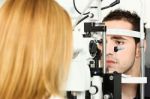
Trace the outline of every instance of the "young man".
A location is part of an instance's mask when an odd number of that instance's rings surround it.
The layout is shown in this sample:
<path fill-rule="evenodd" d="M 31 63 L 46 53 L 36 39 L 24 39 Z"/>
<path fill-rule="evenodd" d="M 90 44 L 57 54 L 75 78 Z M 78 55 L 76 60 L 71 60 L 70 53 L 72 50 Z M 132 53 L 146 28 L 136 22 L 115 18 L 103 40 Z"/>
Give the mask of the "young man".
<path fill-rule="evenodd" d="M 106 50 L 106 66 L 109 73 L 111 73 L 115 71 L 125 74 L 130 75 L 135 77 L 139 77 L 140 75 L 140 60 L 141 56 L 140 49 L 140 39 L 135 36 L 130 36 L 133 35 L 129 33 L 125 33 L 126 32 L 136 33 L 140 31 L 140 20 L 139 16 L 134 13 L 127 11 L 119 10 L 119 9 L 109 13 L 103 20 L 106 26 L 108 31 L 107 32 L 106 43 L 107 41 Z M 138 97 L 140 93 L 137 92 L 139 92 L 138 87 L 140 87 L 136 84 L 122 84 L 122 99 L 139 99 Z M 149 86 L 149 81 L 148 84 L 146 84 L 146 88 L 145 88 L 147 91 L 147 86 Z M 147 98 L 144 99 L 148 99 L 148 94 L 145 94 L 145 95 Z M 102 51 L 102 46 L 100 43 L 100 48 Z M 115 48 L 120 48 L 120 49 L 116 51 Z M 111 32 L 115 32 L 116 33 L 111 33 Z M 124 32 L 125 34 L 123 34 Z M 147 79 L 149 80 L 149 78 Z M 122 34 L 119 34 L 120 33 Z M 150 96 L 149 97 L 150 99 Z"/>

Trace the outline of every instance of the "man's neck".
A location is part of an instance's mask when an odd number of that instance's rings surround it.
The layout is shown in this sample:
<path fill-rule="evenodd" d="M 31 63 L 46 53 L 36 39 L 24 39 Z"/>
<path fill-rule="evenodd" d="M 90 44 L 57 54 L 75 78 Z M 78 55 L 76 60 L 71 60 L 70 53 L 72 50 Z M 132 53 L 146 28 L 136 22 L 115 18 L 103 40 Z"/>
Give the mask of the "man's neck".
<path fill-rule="evenodd" d="M 137 84 L 123 84 L 122 87 L 122 99 L 132 99 L 136 97 L 137 91 Z"/>

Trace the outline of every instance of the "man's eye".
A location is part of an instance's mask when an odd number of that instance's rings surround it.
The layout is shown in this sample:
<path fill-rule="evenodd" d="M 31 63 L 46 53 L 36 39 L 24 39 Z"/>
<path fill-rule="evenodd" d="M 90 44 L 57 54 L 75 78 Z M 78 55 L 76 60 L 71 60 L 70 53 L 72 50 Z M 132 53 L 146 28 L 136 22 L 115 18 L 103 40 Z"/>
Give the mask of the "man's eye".
<path fill-rule="evenodd" d="M 116 41 L 114 42 L 118 45 L 123 45 L 124 43 L 124 41 Z"/>

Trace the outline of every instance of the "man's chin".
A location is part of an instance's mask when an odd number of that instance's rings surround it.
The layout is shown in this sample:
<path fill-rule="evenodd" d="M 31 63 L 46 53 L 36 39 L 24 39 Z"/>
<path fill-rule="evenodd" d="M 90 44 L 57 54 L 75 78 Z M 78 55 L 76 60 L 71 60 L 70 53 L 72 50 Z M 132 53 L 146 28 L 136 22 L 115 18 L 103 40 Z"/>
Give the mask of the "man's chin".
<path fill-rule="evenodd" d="M 108 73 L 112 73 L 116 72 L 119 73 L 117 70 L 110 68 L 112 69 L 108 69 Z"/>
<path fill-rule="evenodd" d="M 109 70 L 108 73 L 113 73 L 114 71 L 113 70 Z"/>

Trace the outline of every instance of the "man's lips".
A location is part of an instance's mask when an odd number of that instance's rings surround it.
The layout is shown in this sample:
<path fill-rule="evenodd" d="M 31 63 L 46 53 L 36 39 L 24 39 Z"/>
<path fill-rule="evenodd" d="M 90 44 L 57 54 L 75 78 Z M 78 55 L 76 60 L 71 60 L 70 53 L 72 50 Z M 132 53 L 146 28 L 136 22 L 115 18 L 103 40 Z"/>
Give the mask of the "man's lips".
<path fill-rule="evenodd" d="M 115 64 L 116 62 L 112 60 L 106 60 L 106 64 L 109 65 Z"/>

